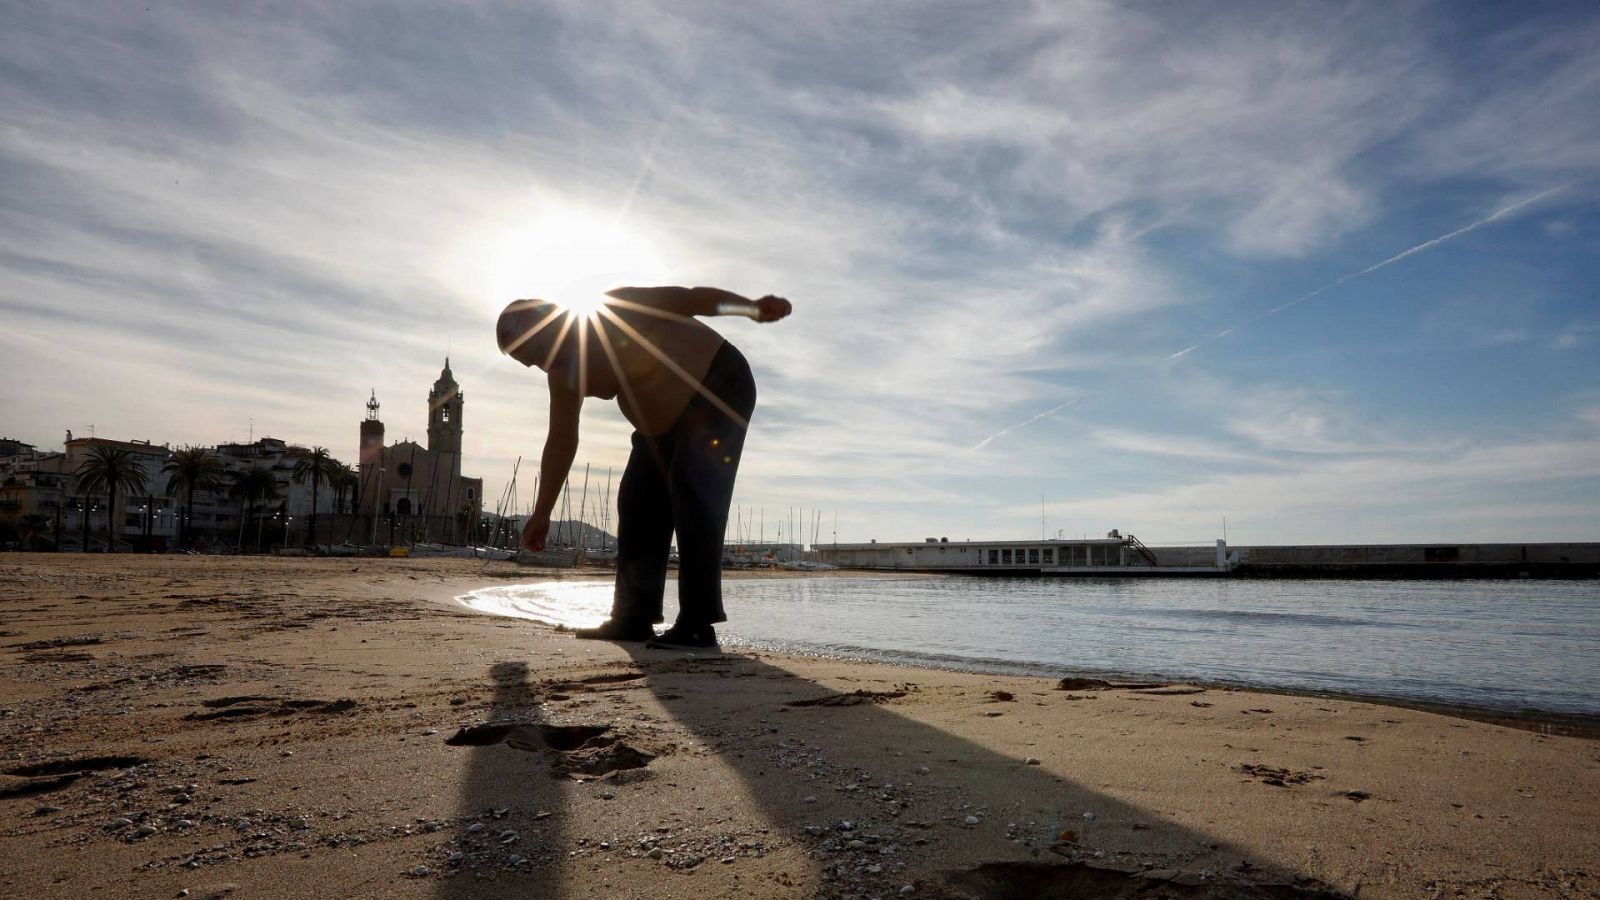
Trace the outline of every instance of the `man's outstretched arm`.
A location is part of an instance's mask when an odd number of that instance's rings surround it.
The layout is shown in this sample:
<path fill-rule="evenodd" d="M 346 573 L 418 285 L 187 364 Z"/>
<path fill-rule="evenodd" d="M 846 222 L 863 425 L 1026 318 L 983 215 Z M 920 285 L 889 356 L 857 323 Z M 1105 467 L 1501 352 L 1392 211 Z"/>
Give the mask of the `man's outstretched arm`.
<path fill-rule="evenodd" d="M 769 294 L 754 301 L 735 293 L 714 287 L 664 287 L 622 287 L 607 292 L 608 296 L 642 306 L 682 316 L 744 315 L 761 322 L 778 321 L 791 313 L 793 307 L 786 299 Z"/>
<path fill-rule="evenodd" d="M 532 551 L 544 550 L 550 526 L 550 518 L 572 465 L 579 442 L 579 425 L 582 397 L 552 377 L 550 385 L 550 413 L 547 437 L 541 458 L 539 487 L 533 514 L 525 525 L 522 536 L 522 547 Z"/>

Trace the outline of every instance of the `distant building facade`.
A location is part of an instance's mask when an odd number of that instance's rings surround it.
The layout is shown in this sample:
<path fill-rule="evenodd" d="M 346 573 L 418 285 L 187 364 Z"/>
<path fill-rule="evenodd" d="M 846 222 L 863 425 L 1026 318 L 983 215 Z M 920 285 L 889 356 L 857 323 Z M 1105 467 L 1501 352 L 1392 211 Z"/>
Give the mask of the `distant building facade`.
<path fill-rule="evenodd" d="M 443 369 L 427 396 L 427 446 L 408 439 L 386 445 L 384 424 L 379 415 L 379 404 L 374 391 L 367 404 L 367 414 L 359 429 L 360 514 L 385 521 L 383 528 L 399 528 L 411 539 L 457 542 L 463 540 L 481 517 L 483 479 L 460 474 L 464 431 L 464 394 L 454 378 L 447 358 Z"/>

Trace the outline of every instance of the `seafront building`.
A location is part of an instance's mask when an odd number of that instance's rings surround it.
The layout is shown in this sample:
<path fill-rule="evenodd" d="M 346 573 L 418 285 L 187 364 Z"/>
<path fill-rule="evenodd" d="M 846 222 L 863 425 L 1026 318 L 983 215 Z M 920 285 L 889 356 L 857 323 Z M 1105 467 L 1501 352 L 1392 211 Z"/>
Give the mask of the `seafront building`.
<path fill-rule="evenodd" d="M 190 530 L 201 546 L 238 543 L 243 516 L 254 513 L 246 531 L 271 528 L 283 532 L 308 519 L 312 504 L 312 485 L 293 480 L 294 465 L 312 451 L 268 436 L 246 444 L 226 443 L 211 448 L 223 467 L 223 487 L 215 490 L 196 489 L 192 512 L 185 509 L 186 493 L 168 494 L 169 474 L 162 470 L 174 452 L 172 446 L 145 440 L 125 441 L 99 437 L 75 437 L 69 430 L 61 452 L 40 451 L 30 446 L 0 458 L 0 523 L 9 524 L 14 532 L 27 517 L 41 517 L 47 521 L 36 523 L 29 544 L 74 549 L 103 549 L 108 531 L 114 529 L 120 546 L 161 550 L 173 546 L 184 532 L 183 516 L 190 515 Z M 107 522 L 111 504 L 104 489 L 86 492 L 77 473 L 86 458 L 101 446 L 117 446 L 130 452 L 145 481 L 142 491 L 120 490 L 116 506 L 117 522 Z M 227 490 L 230 475 L 257 466 L 271 473 L 279 496 L 250 512 Z M 318 512 L 334 513 L 336 496 L 325 484 L 318 490 Z M 270 543 L 285 542 L 278 532 Z"/>
<path fill-rule="evenodd" d="M 218 444 L 209 448 L 223 466 L 222 488 L 194 491 L 192 511 L 185 509 L 186 492 L 167 493 L 169 474 L 162 471 L 175 450 L 169 443 L 76 436 L 68 430 L 61 451 L 44 450 L 16 439 L 0 438 L 0 547 L 104 550 L 113 532 L 119 548 L 163 550 L 175 546 L 184 534 L 184 515 L 197 548 L 240 545 L 289 546 L 305 543 L 313 505 L 313 485 L 293 479 L 295 466 L 313 450 L 273 437 Z M 463 540 L 482 513 L 482 480 L 460 475 L 464 400 L 447 364 L 428 396 L 428 447 L 407 440 L 385 447 L 374 393 L 360 431 L 360 480 L 347 491 L 323 482 L 315 492 L 319 544 L 399 539 Z M 104 491 L 86 492 L 77 473 L 84 460 L 99 446 L 117 446 L 129 451 L 145 479 L 143 491 L 118 490 L 115 522 L 109 522 L 110 499 Z M 228 488 L 233 475 L 254 467 L 267 470 L 276 486 L 277 497 L 248 509 Z"/>
<path fill-rule="evenodd" d="M 1154 552 L 1132 535 L 1113 529 L 1103 538 L 1087 538 L 1028 541 L 965 541 L 952 543 L 946 538 L 928 538 L 918 543 L 848 543 L 816 546 L 814 554 L 818 562 L 847 568 L 969 572 L 981 574 L 1074 574 L 1091 575 L 1226 574 L 1235 558 L 1230 558 L 1224 541 L 1217 542 L 1212 560 L 1197 560 L 1186 554 L 1184 561 L 1162 563 Z"/>

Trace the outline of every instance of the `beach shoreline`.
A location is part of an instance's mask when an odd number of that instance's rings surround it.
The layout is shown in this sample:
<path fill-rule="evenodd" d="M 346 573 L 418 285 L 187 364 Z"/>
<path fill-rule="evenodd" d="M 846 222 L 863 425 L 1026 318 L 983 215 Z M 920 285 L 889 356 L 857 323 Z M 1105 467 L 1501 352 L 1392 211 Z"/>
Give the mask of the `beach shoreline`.
<path fill-rule="evenodd" d="M 1474 719 L 1458 708 L 1417 709 L 1391 701 L 1202 684 L 1060 688 L 1052 680 L 733 649 L 717 660 L 573 639 L 546 626 L 467 611 L 453 597 L 489 583 L 562 577 L 566 572 L 486 567 L 483 561 L 11 554 L 0 558 L 1 885 L 10 895 L 241 896 L 641 896 L 1001 896 L 1071 888 L 1077 896 L 1455 896 L 1600 896 L 1600 847 L 1592 798 L 1600 794 L 1600 749 L 1592 722 L 1547 721 L 1543 733 Z"/>
<path fill-rule="evenodd" d="M 1240 690 L 1287 696 L 1331 699 L 1384 705 L 1458 717 L 1546 734 L 1600 739 L 1600 714 L 1556 709 L 1468 703 L 1422 696 L 1274 683 L 1246 678 L 1206 678 L 1172 672 L 1073 667 L 1069 665 L 1025 662 L 969 656 L 945 656 L 846 646 L 812 647 L 761 640 L 744 640 L 735 634 L 725 638 L 723 646 L 798 658 L 833 660 L 972 674 L 1037 678 L 1088 677 L 1119 683 L 1171 680 L 1221 690 Z M 972 576 L 950 573 L 836 569 L 832 570 L 731 569 L 724 573 L 727 580 L 782 579 L 960 580 Z M 610 569 L 594 567 L 581 570 L 521 570 L 495 573 L 496 579 L 531 582 L 573 579 L 609 582 L 614 575 Z M 505 614 L 517 618 L 544 623 L 536 616 Z M 553 579 L 550 571 L 562 573 Z M 476 610 L 496 616 L 491 610 Z"/>

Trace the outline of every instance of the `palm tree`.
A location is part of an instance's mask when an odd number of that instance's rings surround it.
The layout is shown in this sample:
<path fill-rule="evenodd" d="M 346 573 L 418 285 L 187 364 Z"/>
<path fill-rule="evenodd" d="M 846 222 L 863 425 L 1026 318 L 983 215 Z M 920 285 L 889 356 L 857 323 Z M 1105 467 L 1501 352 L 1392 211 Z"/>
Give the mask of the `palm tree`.
<path fill-rule="evenodd" d="M 356 499 L 355 492 L 359 490 L 359 476 L 355 469 L 343 462 L 336 462 L 336 472 L 331 482 L 335 492 L 335 512 L 351 512 L 352 510 L 346 507 L 346 499 L 350 500 L 349 506 L 353 507 Z"/>
<path fill-rule="evenodd" d="M 76 471 L 81 488 L 87 493 L 97 492 L 103 487 L 109 495 L 108 516 L 108 552 L 115 552 L 117 527 L 116 510 L 117 496 L 119 489 L 129 493 L 139 493 L 146 489 L 146 476 L 134 453 L 127 448 L 113 444 L 99 444 L 92 447 Z"/>
<path fill-rule="evenodd" d="M 298 459 L 295 464 L 292 476 L 297 483 L 303 483 L 309 478 L 312 488 L 312 502 L 307 542 L 308 546 L 315 544 L 317 531 L 318 488 L 321 483 L 332 483 L 338 474 L 338 469 L 342 464 L 332 458 L 326 448 L 318 446 L 312 448 L 311 453 Z"/>
<path fill-rule="evenodd" d="M 230 496 L 240 500 L 248 514 L 253 514 L 259 504 L 278 498 L 277 484 L 269 470 L 253 465 L 246 469 L 232 473 L 233 481 L 229 488 Z M 240 523 L 239 545 L 242 551 L 243 533 L 247 515 L 242 515 Z M 260 529 L 258 521 L 258 550 L 260 543 Z"/>
<path fill-rule="evenodd" d="M 198 446 L 186 446 L 174 452 L 161 470 L 170 476 L 165 490 L 170 494 L 174 494 L 181 489 L 185 492 L 185 505 L 183 539 L 192 548 L 193 510 L 193 500 L 196 489 L 216 491 L 222 485 L 224 470 L 221 460 L 206 449 Z"/>

